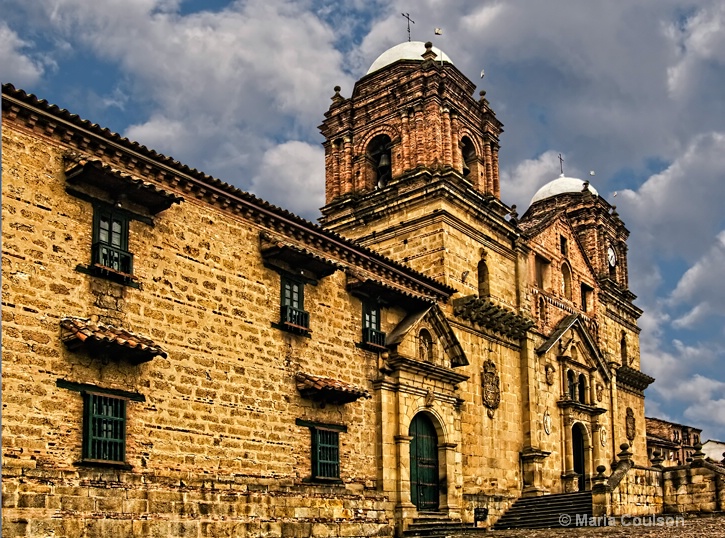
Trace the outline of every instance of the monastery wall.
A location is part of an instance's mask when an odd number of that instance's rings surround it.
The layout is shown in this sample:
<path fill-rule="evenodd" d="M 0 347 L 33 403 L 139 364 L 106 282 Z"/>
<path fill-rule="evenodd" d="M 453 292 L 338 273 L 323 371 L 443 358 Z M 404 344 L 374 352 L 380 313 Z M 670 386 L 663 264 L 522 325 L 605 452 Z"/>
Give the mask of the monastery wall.
<path fill-rule="evenodd" d="M 377 368 L 377 354 L 359 349 L 362 303 L 345 290 L 345 274 L 339 271 L 305 288 L 305 307 L 310 313 L 311 338 L 289 334 L 270 325 L 279 320 L 280 275 L 263 265 L 259 249 L 259 226 L 190 198 L 157 215 L 153 226 L 133 219 L 130 224 L 129 250 L 133 253 L 138 289 L 79 273 L 74 267 L 90 260 L 93 205 L 65 193 L 62 145 L 3 124 L 3 463 L 4 530 L 10 535 L 44 536 L 54 531 L 57 536 L 106 535 L 223 536 L 241 533 L 279 535 L 290 523 L 331 535 L 365 536 L 390 533 L 391 503 L 377 489 L 375 409 L 373 399 L 323 407 L 301 397 L 294 387 L 297 371 L 326 375 L 367 388 Z M 126 459 L 131 469 L 80 466 L 84 399 L 79 392 L 56 386 L 59 380 L 142 394 L 144 402 L 128 401 Z M 169 355 L 136 366 L 112 356 L 95 357 L 65 348 L 60 339 L 60 320 L 65 316 L 91 317 L 152 337 Z M 309 428 L 296 425 L 297 419 L 348 426 L 340 436 L 341 485 L 308 485 L 311 453 Z M 389 330 L 401 319 L 384 315 L 382 330 Z"/>

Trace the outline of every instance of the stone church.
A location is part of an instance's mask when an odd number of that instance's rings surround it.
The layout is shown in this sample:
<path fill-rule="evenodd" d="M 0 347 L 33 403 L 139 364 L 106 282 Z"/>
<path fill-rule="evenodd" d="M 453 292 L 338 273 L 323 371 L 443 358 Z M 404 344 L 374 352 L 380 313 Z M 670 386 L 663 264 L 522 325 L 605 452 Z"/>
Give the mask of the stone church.
<path fill-rule="evenodd" d="M 587 181 L 561 176 L 539 189 L 521 217 L 500 199 L 499 140 L 503 127 L 484 95 L 431 43 L 407 42 L 382 53 L 346 98 L 337 87 L 320 129 L 324 138 L 326 199 L 319 226 L 9 85 L 2 88 L 3 535 L 14 536 L 401 536 L 429 526 L 452 529 L 492 526 L 520 499 L 580 496 L 591 513 L 594 492 L 610 478 L 605 510 L 614 513 L 636 503 L 622 491 L 614 495 L 611 479 L 622 465 L 651 473 L 646 446 L 643 390 L 654 380 L 640 371 L 637 318 L 641 315 L 628 288 L 627 229 L 611 205 Z M 663 502 L 642 505 L 639 511 L 663 511 Z"/>

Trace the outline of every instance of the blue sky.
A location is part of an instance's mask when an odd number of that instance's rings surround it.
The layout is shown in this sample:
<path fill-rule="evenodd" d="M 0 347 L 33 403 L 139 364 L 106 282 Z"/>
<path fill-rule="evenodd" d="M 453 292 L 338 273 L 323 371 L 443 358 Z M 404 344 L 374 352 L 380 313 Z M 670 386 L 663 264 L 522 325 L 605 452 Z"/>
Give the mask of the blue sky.
<path fill-rule="evenodd" d="M 645 313 L 641 320 L 642 369 L 658 379 L 647 392 L 647 414 L 703 427 L 703 437 L 725 439 L 725 91 L 725 5 L 719 0 L 643 0 L 624 2 L 429 0 L 410 2 L 307 0 L 186 1 L 176 0 L 39 0 L 32 2 L 2 0 L 3 19 L 0 23 L 0 79 L 314 220 L 323 201 L 324 177 L 321 138 L 317 130 L 337 84 L 346 97 L 380 52 L 408 38 L 403 12 L 411 12 L 413 40 L 433 40 L 486 95 L 506 127 L 501 141 L 502 199 L 523 212 L 538 187 L 559 175 L 558 153 L 564 155 L 566 175 L 588 178 L 590 169 L 597 173 L 591 182 L 617 209 L 632 233 L 629 243 L 630 285 Z"/>

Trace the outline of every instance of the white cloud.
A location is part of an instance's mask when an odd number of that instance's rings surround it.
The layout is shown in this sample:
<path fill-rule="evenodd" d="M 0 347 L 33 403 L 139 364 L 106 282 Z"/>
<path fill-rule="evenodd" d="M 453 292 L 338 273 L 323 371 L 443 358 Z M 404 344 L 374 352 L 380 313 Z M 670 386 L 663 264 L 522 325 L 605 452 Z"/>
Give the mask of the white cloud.
<path fill-rule="evenodd" d="M 273 147 L 264 155 L 259 175 L 254 178 L 250 190 L 257 195 L 278 205 L 311 219 L 318 214 L 318 208 L 324 204 L 324 173 L 324 152 L 321 147 L 297 141 L 292 141 Z"/>
<path fill-rule="evenodd" d="M 500 177 L 501 197 L 504 202 L 517 205 L 521 215 L 529 205 L 530 200 L 534 193 L 543 185 L 555 179 L 558 175 L 553 170 L 559 171 L 559 156 L 555 151 L 548 151 L 533 159 L 526 159 L 512 167 L 501 170 Z"/>
<path fill-rule="evenodd" d="M 19 86 L 23 86 L 37 83 L 43 75 L 45 70 L 45 63 L 23 52 L 33 45 L 21 39 L 16 32 L 9 27 L 5 22 L 0 21 L 0 73 L 3 82 L 9 82 Z"/>
<path fill-rule="evenodd" d="M 725 288 L 722 284 L 723 276 L 723 268 L 725 268 L 725 231 L 722 231 L 708 252 L 686 271 L 671 294 L 670 299 L 671 304 L 676 305 L 683 304 L 694 305 L 687 313 L 674 320 L 673 325 L 677 328 L 683 328 L 692 327 L 709 315 L 718 314 L 725 317 Z"/>
<path fill-rule="evenodd" d="M 667 29 L 667 35 L 677 47 L 678 53 L 677 62 L 668 69 L 668 88 L 671 94 L 679 96 L 696 91 L 706 71 L 714 66 L 718 66 L 721 70 L 725 65 L 725 4 L 720 3 L 705 7 L 679 25 L 670 25 Z"/>
<path fill-rule="evenodd" d="M 125 135 L 243 188 L 249 188 L 252 177 L 256 176 L 265 156 L 275 145 L 298 139 L 314 140 L 319 138 L 316 126 L 328 106 L 336 84 L 349 83 L 350 79 L 342 70 L 343 56 L 334 47 L 335 33 L 302 2 L 255 0 L 235 3 L 220 11 L 181 15 L 176 12 L 177 3 L 152 1 L 88 3 L 82 0 L 68 0 L 61 3 L 45 2 L 45 12 L 54 31 L 107 61 L 117 64 L 128 81 L 126 92 L 150 109 L 149 118 L 127 128 Z M 325 181 L 321 174 L 314 179 L 321 184 Z"/>
<path fill-rule="evenodd" d="M 695 136 L 682 154 L 678 156 L 666 170 L 651 177 L 635 191 L 630 189 L 619 192 L 618 205 L 628 225 L 636 231 L 634 238 L 636 246 L 646 250 L 647 255 L 670 256 L 677 255 L 689 258 L 701 255 L 708 247 L 712 238 L 720 229 L 723 217 L 721 200 L 725 199 L 725 133 L 713 132 Z"/>

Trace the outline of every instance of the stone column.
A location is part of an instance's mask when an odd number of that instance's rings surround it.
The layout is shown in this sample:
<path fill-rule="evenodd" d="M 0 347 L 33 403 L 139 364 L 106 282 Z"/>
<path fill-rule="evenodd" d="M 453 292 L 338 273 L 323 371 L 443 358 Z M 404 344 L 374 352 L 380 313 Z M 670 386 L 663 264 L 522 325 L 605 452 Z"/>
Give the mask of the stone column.
<path fill-rule="evenodd" d="M 610 418 L 612 454 L 613 457 L 617 452 L 617 441 L 618 437 L 617 433 L 618 427 L 618 399 L 616 383 L 616 379 L 618 364 L 611 360 L 608 364 L 611 372 L 610 389 Z"/>
<path fill-rule="evenodd" d="M 492 180 L 492 191 L 495 196 L 500 199 L 500 191 L 499 170 L 498 147 L 494 147 L 492 150 L 493 163 L 492 164 L 493 173 Z"/>
<path fill-rule="evenodd" d="M 483 192 L 486 194 L 493 194 L 493 169 L 491 145 L 490 142 L 485 142 L 484 150 L 485 164 L 485 188 Z"/>
<path fill-rule="evenodd" d="M 564 426 L 565 441 L 564 452 L 564 464 L 565 470 L 563 476 L 563 492 L 566 493 L 576 491 L 575 485 L 575 480 L 577 476 L 574 471 L 573 450 L 572 428 L 573 422 L 566 409 L 563 422 Z"/>
<path fill-rule="evenodd" d="M 440 506 L 440 510 L 447 510 L 450 518 L 460 518 L 461 494 L 461 489 L 456 487 L 456 480 L 462 475 L 457 460 L 457 443 L 441 443 L 438 448 L 439 466 L 439 484 L 446 484 L 445 492 L 441 487 Z"/>
<path fill-rule="evenodd" d="M 463 167 L 463 161 L 460 144 L 460 124 L 458 111 L 451 111 L 451 139 L 452 161 L 452 165 L 455 170 L 462 173 Z"/>
<path fill-rule="evenodd" d="M 426 157 L 424 154 L 424 117 L 422 105 L 415 105 L 415 146 L 414 150 L 415 154 L 415 162 L 416 166 L 427 165 Z"/>
<path fill-rule="evenodd" d="M 441 106 L 441 137 L 442 165 L 447 166 L 453 166 L 452 146 L 450 109 L 446 106 Z"/>
<path fill-rule="evenodd" d="M 411 500 L 410 471 L 410 443 L 413 437 L 406 435 L 396 435 L 394 439 L 395 440 L 398 464 L 397 467 L 397 492 L 396 490 L 397 502 L 395 508 L 396 527 L 402 531 L 406 530 L 408 526 L 417 515 L 417 509 Z"/>
<path fill-rule="evenodd" d="M 410 131 L 409 115 L 407 110 L 403 110 L 401 113 L 401 122 L 402 126 L 401 131 L 401 144 L 402 146 L 401 151 L 402 155 L 401 172 L 404 172 L 412 168 L 411 162 Z"/>
<path fill-rule="evenodd" d="M 340 187 L 341 194 L 346 194 L 352 191 L 354 186 L 353 183 L 352 156 L 352 141 L 351 137 L 347 136 L 343 138 L 343 144 L 344 148 L 343 153 L 343 161 L 341 183 L 341 189 Z"/>
<path fill-rule="evenodd" d="M 602 463 L 601 458 L 601 428 L 602 426 L 598 423 L 592 423 L 592 449 L 593 447 L 592 456 L 592 467 L 596 469 Z"/>

